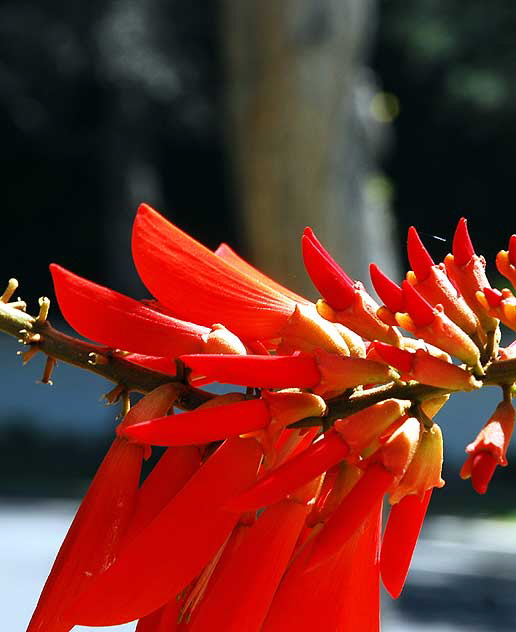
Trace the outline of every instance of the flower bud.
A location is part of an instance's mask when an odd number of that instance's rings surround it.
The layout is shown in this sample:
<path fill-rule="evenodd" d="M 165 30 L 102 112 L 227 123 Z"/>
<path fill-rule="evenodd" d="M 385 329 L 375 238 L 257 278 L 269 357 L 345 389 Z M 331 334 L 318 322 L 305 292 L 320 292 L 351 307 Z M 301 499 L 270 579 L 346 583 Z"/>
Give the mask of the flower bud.
<path fill-rule="evenodd" d="M 422 428 L 419 442 L 413 458 L 405 474 L 398 485 L 390 495 L 389 500 L 391 504 L 396 504 L 407 495 L 416 494 L 423 500 L 426 491 L 435 487 L 441 488 L 444 484 L 441 475 L 443 459 L 443 447 L 442 434 L 439 426 L 434 423 L 431 428 Z"/>

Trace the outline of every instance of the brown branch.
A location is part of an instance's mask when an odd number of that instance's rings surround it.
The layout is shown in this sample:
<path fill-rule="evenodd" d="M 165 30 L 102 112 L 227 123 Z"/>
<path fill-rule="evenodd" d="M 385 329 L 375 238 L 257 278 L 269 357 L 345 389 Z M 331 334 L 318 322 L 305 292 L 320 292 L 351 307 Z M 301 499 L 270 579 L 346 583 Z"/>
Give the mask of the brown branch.
<path fill-rule="evenodd" d="M 165 383 L 176 382 L 182 386 L 182 392 L 177 406 L 187 410 L 194 409 L 214 395 L 184 383 L 181 379 L 148 369 L 130 362 L 114 350 L 82 341 L 64 334 L 52 327 L 46 318 L 48 310 L 48 300 L 40 300 L 40 314 L 36 319 L 23 311 L 24 303 L 6 303 L 0 300 L 0 330 L 15 337 L 31 348 L 25 355 L 28 360 L 36 350 L 43 352 L 51 359 L 62 361 L 93 372 L 102 376 L 120 386 L 120 391 L 132 391 L 146 393 Z M 324 422 L 331 425 L 336 419 L 343 418 L 381 401 L 391 398 L 419 401 L 455 392 L 417 383 L 392 383 L 365 390 L 356 389 L 350 394 L 342 395 L 328 402 L 328 414 Z M 516 382 L 516 359 L 492 362 L 486 369 L 485 374 L 481 379 L 484 385 L 497 385 L 502 387 Z M 321 419 L 309 417 L 293 424 L 293 428 L 321 425 Z"/>
<path fill-rule="evenodd" d="M 125 359 L 113 350 L 76 339 L 57 330 L 46 320 L 33 317 L 11 304 L 0 302 L 0 330 L 14 337 L 32 349 L 37 349 L 55 360 L 62 361 L 98 374 L 121 386 L 122 390 L 146 393 L 165 383 L 176 382 L 181 384 L 183 390 L 178 402 L 178 406 L 187 410 L 195 408 L 212 397 L 211 394 L 192 387 L 171 376 L 139 366 Z"/>

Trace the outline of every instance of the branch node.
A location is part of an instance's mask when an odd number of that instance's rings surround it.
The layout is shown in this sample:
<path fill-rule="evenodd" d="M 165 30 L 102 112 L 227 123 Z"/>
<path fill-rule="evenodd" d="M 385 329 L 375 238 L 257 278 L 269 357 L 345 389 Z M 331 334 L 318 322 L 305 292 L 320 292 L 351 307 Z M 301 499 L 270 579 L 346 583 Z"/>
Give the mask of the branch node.
<path fill-rule="evenodd" d="M 105 356 L 101 354 L 94 352 L 90 352 L 88 355 L 88 364 L 92 365 L 93 366 L 104 366 L 108 364 L 109 363 L 109 359 Z"/>
<path fill-rule="evenodd" d="M 128 392 L 126 388 L 123 384 L 117 384 L 112 390 L 107 393 L 103 395 L 101 399 L 105 400 L 106 405 L 111 405 L 115 403 L 122 397 L 124 392 Z"/>

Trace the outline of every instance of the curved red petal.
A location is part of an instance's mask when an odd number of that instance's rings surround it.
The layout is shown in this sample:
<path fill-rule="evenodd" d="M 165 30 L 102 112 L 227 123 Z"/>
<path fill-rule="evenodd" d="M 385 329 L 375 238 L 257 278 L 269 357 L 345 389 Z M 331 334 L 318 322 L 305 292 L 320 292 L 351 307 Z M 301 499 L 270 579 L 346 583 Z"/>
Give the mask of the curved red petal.
<path fill-rule="evenodd" d="M 298 303 L 310 304 L 308 300 L 278 283 L 240 257 L 227 243 L 221 243 L 215 251 L 215 254 L 248 276 L 255 279 L 278 292 L 285 295 Z"/>
<path fill-rule="evenodd" d="M 467 264 L 475 253 L 469 234 L 467 227 L 467 221 L 465 218 L 461 218 L 458 223 L 453 239 L 452 246 L 452 251 L 456 265 L 461 266 Z"/>
<path fill-rule="evenodd" d="M 411 371 L 415 357 L 415 354 L 408 351 L 400 349 L 391 345 L 377 341 L 374 341 L 369 349 L 373 348 L 384 362 L 394 367 L 403 373 L 407 373 Z"/>
<path fill-rule="evenodd" d="M 295 302 L 269 287 L 245 274 L 229 264 L 176 227 L 147 205 L 141 205 L 134 223 L 132 245 L 134 261 L 141 278 L 153 295 L 179 318 L 188 318 L 210 327 L 215 320 L 221 322 L 233 332 L 242 338 L 257 339 L 272 338 L 282 329 L 295 309 Z"/>
<path fill-rule="evenodd" d="M 508 251 L 509 261 L 511 265 L 516 266 L 516 235 L 512 234 L 509 240 L 509 246 Z"/>
<path fill-rule="evenodd" d="M 409 262 L 418 281 L 424 281 L 428 276 L 434 263 L 432 258 L 425 247 L 420 238 L 415 227 L 411 226 L 408 232 L 407 250 Z"/>
<path fill-rule="evenodd" d="M 202 445 L 215 441 L 264 429 L 269 423 L 271 419 L 270 409 L 263 399 L 256 399 L 213 407 L 200 409 L 176 415 L 157 418 L 135 424 L 123 429 L 122 434 L 131 440 L 140 443 L 163 446 Z"/>
<path fill-rule="evenodd" d="M 52 275 L 57 299 L 63 315 L 69 324 L 81 334 L 86 337 L 111 347 L 144 354 L 162 356 L 176 356 L 184 353 L 201 351 L 201 336 L 210 332 L 207 328 L 177 319 L 154 310 L 131 298 L 82 278 L 53 263 L 50 267 Z"/>
<path fill-rule="evenodd" d="M 69 618 L 79 625 L 102 626 L 116 625 L 140 618 L 157 609 L 186 587 L 210 560 L 227 538 L 239 517 L 222 509 L 228 498 L 249 486 L 255 478 L 263 451 L 254 439 L 232 439 L 225 442 L 205 463 L 173 499 L 169 502 L 149 525 L 124 545 L 116 562 L 108 570 L 93 581 L 89 589 L 83 592 L 67 612 Z"/>
<path fill-rule="evenodd" d="M 185 355 L 180 358 L 186 365 L 198 373 L 222 383 L 264 388 L 285 388 L 289 387 L 306 388 L 312 388 L 318 385 L 321 379 L 321 375 L 314 357 L 306 355 L 288 356 L 266 356 L 258 355 L 234 356 L 215 354 L 197 354 L 195 355 Z"/>
<path fill-rule="evenodd" d="M 402 591 L 409 569 L 412 558 L 428 507 L 433 489 L 428 489 L 422 499 L 414 494 L 405 496 L 400 502 L 391 507 L 383 538 L 381 549 L 380 565 L 382 581 L 386 589 L 393 598 L 398 598 Z"/>
<path fill-rule="evenodd" d="M 226 507 L 232 511 L 240 512 L 260 508 L 275 503 L 345 458 L 349 452 L 349 448 L 336 432 L 328 431 L 324 438 L 310 446 L 267 474 L 252 487 L 231 500 Z"/>
<path fill-rule="evenodd" d="M 82 590 L 86 588 L 97 576 L 115 561 L 120 543 L 126 532 L 135 505 L 143 455 L 142 447 L 128 444 L 125 440 L 117 438 L 106 455 L 93 480 L 69 529 L 54 563 L 26 632 L 67 632 L 72 626 L 73 621 L 64 611 Z"/>
<path fill-rule="evenodd" d="M 490 482 L 498 464 L 497 458 L 487 451 L 482 451 L 472 457 L 473 459 L 471 471 L 471 482 L 473 487 L 477 493 L 482 494 L 486 493 Z"/>
<path fill-rule="evenodd" d="M 306 229 L 302 239 L 302 249 L 305 267 L 313 283 L 321 295 L 334 310 L 343 310 L 353 304 L 355 299 L 355 291 L 353 282 L 322 246 L 310 229 Z"/>
<path fill-rule="evenodd" d="M 220 562 L 220 570 L 214 574 L 201 603 L 193 615 L 188 628 L 189 632 L 204 632 L 208 630 L 223 630 L 227 632 L 259 632 L 275 592 L 285 571 L 304 523 L 308 510 L 307 506 L 293 501 L 284 500 L 264 511 L 252 527 L 242 527 L 243 534 L 234 550 L 225 551 Z"/>
<path fill-rule="evenodd" d="M 286 573 L 276 593 L 263 626 L 263 632 L 283 632 L 287 630 L 316 630 L 320 632 L 350 631 L 365 632 L 378 632 L 380 628 L 379 577 L 379 548 L 382 506 L 379 502 L 361 527 L 342 547 L 337 555 L 315 568 L 307 566 L 316 537 L 306 543 Z"/>
<path fill-rule="evenodd" d="M 138 491 L 135 508 L 130 525 L 127 537 L 131 537 L 145 527 L 180 490 L 186 484 L 201 465 L 201 455 L 199 449 L 193 446 L 186 446 L 182 447 L 172 447 L 167 449 L 149 474 Z"/>
<path fill-rule="evenodd" d="M 403 293 L 400 287 L 386 275 L 381 270 L 376 264 L 372 263 L 370 265 L 370 275 L 373 286 L 380 299 L 391 312 L 395 313 L 404 311 L 404 306 Z"/>
<path fill-rule="evenodd" d="M 346 496 L 325 524 L 314 545 L 309 565 L 315 567 L 336 554 L 342 546 L 358 529 L 381 500 L 391 485 L 394 479 L 394 475 L 381 465 L 372 463 L 366 470 L 360 479 L 353 488 Z"/>
<path fill-rule="evenodd" d="M 424 327 L 429 325 L 434 321 L 435 317 L 434 309 L 412 285 L 406 281 L 402 281 L 402 291 L 406 310 L 409 314 L 417 327 Z"/>

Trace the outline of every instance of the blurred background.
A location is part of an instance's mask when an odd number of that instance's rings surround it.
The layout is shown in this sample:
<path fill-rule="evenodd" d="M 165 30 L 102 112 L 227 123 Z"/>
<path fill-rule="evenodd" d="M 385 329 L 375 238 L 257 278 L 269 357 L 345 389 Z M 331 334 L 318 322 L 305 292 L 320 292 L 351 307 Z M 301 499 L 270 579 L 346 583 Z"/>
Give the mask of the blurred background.
<path fill-rule="evenodd" d="M 450 251 L 456 220 L 466 215 L 477 252 L 486 255 L 493 284 L 499 284 L 493 264 L 495 253 L 506 246 L 512 230 L 513 167 L 516 156 L 515 3 L 448 0 L 373 0 L 201 1 L 197 0 L 11 1 L 0 1 L 0 104 L 2 212 L 2 279 L 19 278 L 21 296 L 35 313 L 39 295 L 53 296 L 47 265 L 53 260 L 88 278 L 138 298 L 148 296 L 135 273 L 130 254 L 131 225 L 138 203 L 146 201 L 212 249 L 223 240 L 284 284 L 315 298 L 301 263 L 299 236 L 309 224 L 352 277 L 366 279 L 368 262 L 375 261 L 399 281 L 406 266 L 403 246 L 408 226 L 414 224 L 437 261 Z M 0 596 L 8 631 L 23 632 L 51 562 L 76 505 L 110 440 L 117 409 L 104 407 L 99 398 L 111 387 L 100 378 L 60 365 L 52 388 L 37 383 L 43 362 L 37 357 L 23 370 L 14 339 L 0 339 L 2 390 L 0 484 Z M 404 597 L 386 606 L 384 630 L 516 630 L 516 564 L 514 468 L 497 472 L 488 496 L 478 498 L 458 476 L 464 448 L 493 411 L 500 394 L 494 391 L 452 400 L 440 416 L 446 438 L 446 488 L 436 494 Z M 54 303 L 50 320 L 66 330 Z"/>

